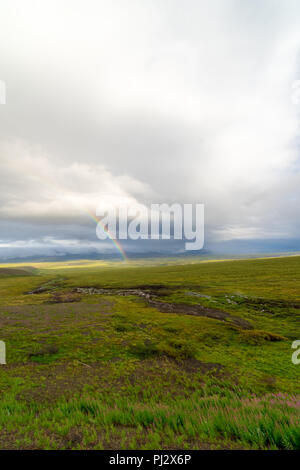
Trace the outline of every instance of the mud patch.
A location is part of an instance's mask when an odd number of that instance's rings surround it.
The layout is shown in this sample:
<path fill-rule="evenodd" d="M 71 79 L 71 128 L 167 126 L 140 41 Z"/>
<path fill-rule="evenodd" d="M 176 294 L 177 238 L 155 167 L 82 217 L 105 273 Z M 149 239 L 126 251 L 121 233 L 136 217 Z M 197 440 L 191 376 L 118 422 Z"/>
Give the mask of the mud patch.
<path fill-rule="evenodd" d="M 97 295 L 107 295 L 130 296 L 137 296 L 149 300 L 154 297 L 163 297 L 169 295 L 173 290 L 166 287 L 162 285 L 149 285 L 147 286 L 140 286 L 133 288 L 121 288 L 123 289 L 115 288 L 106 288 L 84 287 L 78 287 L 73 289 L 72 292 L 80 294 Z"/>
<path fill-rule="evenodd" d="M 230 322 L 242 329 L 253 329 L 253 327 L 248 321 L 236 316 L 231 315 L 224 311 L 210 308 L 199 305 L 176 303 L 172 303 L 160 302 L 152 300 L 149 302 L 152 307 L 154 307 L 161 312 L 166 313 L 184 314 L 186 315 L 201 316 L 211 318 L 225 322 Z"/>
<path fill-rule="evenodd" d="M 201 316 L 225 322 L 229 322 L 242 329 L 253 329 L 252 325 L 248 321 L 236 316 L 231 315 L 224 311 L 217 309 L 206 307 L 199 304 L 191 304 L 168 302 L 163 302 L 158 299 L 169 295 L 175 287 L 169 288 L 163 285 L 145 285 L 132 288 L 126 288 L 122 289 L 118 288 L 75 287 L 71 292 L 54 292 L 51 299 L 46 301 L 46 303 L 69 303 L 81 301 L 81 295 L 107 295 L 130 296 L 136 296 L 145 300 L 147 304 L 163 313 L 170 313 L 197 316 Z M 46 286 L 42 286 L 31 293 L 40 293 Z"/>
<path fill-rule="evenodd" d="M 172 313 L 207 317 L 226 322 L 230 322 L 242 329 L 252 329 L 253 327 L 247 320 L 231 315 L 224 311 L 216 309 L 205 307 L 201 305 L 188 304 L 180 303 L 162 302 L 157 299 L 168 295 L 173 291 L 162 285 L 152 286 L 140 286 L 136 288 L 127 288 L 123 289 L 107 288 L 81 287 L 73 289 L 73 293 L 84 294 L 91 294 L 129 296 L 137 296 L 142 298 L 147 302 L 149 306 L 153 307 L 163 313 Z"/>
<path fill-rule="evenodd" d="M 60 277 L 59 278 L 53 279 L 49 281 L 44 283 L 38 287 L 30 291 L 27 291 L 23 293 L 26 295 L 31 295 L 52 292 L 60 288 L 62 288 L 62 281 L 64 281 L 64 278 Z"/>

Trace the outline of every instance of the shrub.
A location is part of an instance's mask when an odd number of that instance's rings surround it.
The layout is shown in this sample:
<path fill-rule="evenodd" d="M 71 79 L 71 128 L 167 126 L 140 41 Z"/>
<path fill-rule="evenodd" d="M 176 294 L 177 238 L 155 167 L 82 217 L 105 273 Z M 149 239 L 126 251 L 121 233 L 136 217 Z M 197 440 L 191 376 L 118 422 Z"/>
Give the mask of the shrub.
<path fill-rule="evenodd" d="M 145 359 L 152 356 L 159 354 L 159 352 L 156 344 L 149 340 L 145 340 L 143 343 L 142 341 L 132 344 L 130 348 L 130 352 L 141 359 Z"/>
<path fill-rule="evenodd" d="M 287 339 L 286 337 L 276 334 L 268 332 L 261 330 L 242 330 L 241 333 L 243 341 L 249 344 L 256 345 L 260 345 L 266 341 L 282 341 Z"/>
<path fill-rule="evenodd" d="M 136 356 L 142 359 L 156 355 L 165 356 L 172 358 L 179 359 L 194 358 L 196 353 L 196 349 L 194 344 L 192 342 L 181 339 L 169 339 L 159 342 L 158 344 L 153 342 L 149 340 L 132 344 L 130 348 L 130 352 Z"/>
<path fill-rule="evenodd" d="M 194 344 L 190 341 L 182 339 L 169 339 L 158 344 L 158 349 L 160 354 L 163 355 L 178 359 L 190 358 L 194 357 L 196 353 L 196 349 Z"/>
<path fill-rule="evenodd" d="M 46 364 L 54 361 L 57 359 L 57 355 L 59 351 L 58 347 L 55 345 L 47 345 L 42 348 L 38 350 L 30 352 L 28 355 L 29 359 L 34 362 L 44 363 Z"/>

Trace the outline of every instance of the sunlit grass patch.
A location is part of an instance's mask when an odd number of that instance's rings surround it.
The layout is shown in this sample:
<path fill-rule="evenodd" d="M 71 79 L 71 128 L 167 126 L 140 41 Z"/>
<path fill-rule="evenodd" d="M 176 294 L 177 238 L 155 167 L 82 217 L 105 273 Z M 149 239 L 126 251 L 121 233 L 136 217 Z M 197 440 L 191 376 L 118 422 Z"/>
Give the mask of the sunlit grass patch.
<path fill-rule="evenodd" d="M 38 273 L 29 276 L 0 278 L 0 314 L 1 338 L 7 345 L 7 364 L 0 369 L 0 448 L 91 448 L 95 449 L 110 448 L 257 448 L 292 449 L 299 448 L 299 389 L 300 368 L 291 363 L 291 341 L 299 337 L 299 295 L 300 263 L 297 257 L 288 259 L 237 261 L 217 263 L 143 266 L 139 263 L 128 266 L 105 263 L 69 263 L 65 265 L 41 265 Z M 161 311 L 145 297 L 131 294 L 134 288 L 145 290 L 157 302 L 188 305 L 183 311 Z M 212 318 L 188 314 L 189 305 L 222 310 L 228 315 Z M 76 291 L 76 287 L 91 287 L 111 289 L 103 294 Z M 234 324 L 232 317 L 247 321 Z M 132 290 L 124 296 L 123 288 Z"/>

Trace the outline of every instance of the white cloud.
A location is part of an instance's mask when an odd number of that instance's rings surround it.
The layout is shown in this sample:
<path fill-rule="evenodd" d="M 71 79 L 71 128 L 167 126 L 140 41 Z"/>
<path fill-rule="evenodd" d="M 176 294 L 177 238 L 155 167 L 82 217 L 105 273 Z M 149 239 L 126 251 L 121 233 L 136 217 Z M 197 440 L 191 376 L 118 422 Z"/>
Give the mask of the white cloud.
<path fill-rule="evenodd" d="M 100 199 L 106 203 L 127 199 L 128 203 L 173 202 L 205 202 L 208 234 L 218 239 L 285 237 L 299 237 L 298 211 L 299 203 L 299 110 L 293 99 L 293 83 L 300 78 L 299 61 L 300 39 L 300 5 L 298 1 L 248 0 L 204 0 L 170 1 L 116 0 L 112 2 L 90 0 L 14 1 L 2 0 L 0 16 L 0 50 L 3 78 L 7 85 L 7 104 L 0 109 L 0 163 L 1 169 L 0 214 L 7 219 L 53 219 L 76 216 L 83 206 L 96 207 Z"/>
<path fill-rule="evenodd" d="M 15 141 L 0 145 L 1 164 L 0 187 L 0 196 L 2 203 L 0 210 L 1 216 L 6 218 L 31 217 L 50 218 L 69 217 L 77 217 L 89 210 L 94 212 L 100 202 L 104 207 L 111 205 L 117 206 L 121 203 L 134 206 L 138 203 L 133 195 L 149 192 L 149 188 L 137 180 L 126 175 L 115 177 L 107 169 L 100 165 L 91 165 L 77 162 L 58 165 L 52 161 L 50 155 L 45 155 L 39 147 L 31 147 L 20 141 Z"/>

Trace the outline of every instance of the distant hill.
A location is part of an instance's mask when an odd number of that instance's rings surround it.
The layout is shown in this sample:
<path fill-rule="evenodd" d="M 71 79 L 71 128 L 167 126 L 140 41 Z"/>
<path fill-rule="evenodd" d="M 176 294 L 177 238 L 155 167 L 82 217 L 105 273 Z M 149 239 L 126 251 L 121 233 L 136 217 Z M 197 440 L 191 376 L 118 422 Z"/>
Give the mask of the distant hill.
<path fill-rule="evenodd" d="M 15 277 L 24 276 L 31 276 L 37 274 L 38 270 L 36 268 L 29 266 L 23 266 L 19 268 L 15 267 L 10 268 L 8 267 L 1 267 L 0 270 L 0 278 L 6 277 L 17 276 Z"/>

